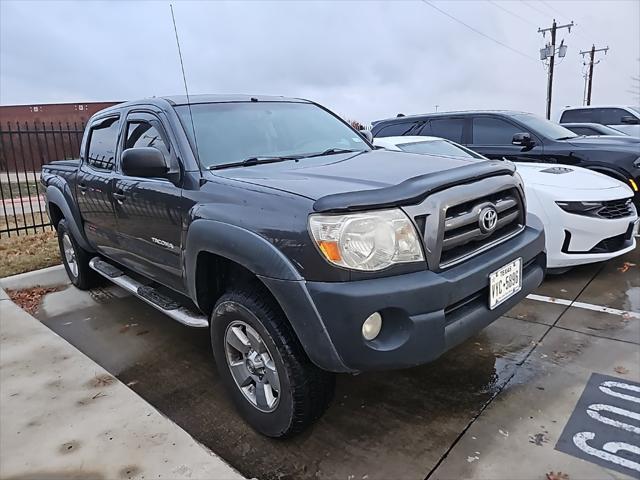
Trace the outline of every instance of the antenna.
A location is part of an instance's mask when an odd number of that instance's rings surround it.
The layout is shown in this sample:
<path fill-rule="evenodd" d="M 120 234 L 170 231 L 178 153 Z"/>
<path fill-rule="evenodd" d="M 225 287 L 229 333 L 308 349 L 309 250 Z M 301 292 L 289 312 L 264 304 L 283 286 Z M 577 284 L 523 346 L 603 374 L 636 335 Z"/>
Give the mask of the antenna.
<path fill-rule="evenodd" d="M 186 95 L 193 135 L 196 153 L 196 159 L 202 176 L 202 171 L 200 163 L 198 146 L 195 127 L 190 100 L 186 77 L 185 73 L 184 66 L 180 45 L 176 23 L 172 4 L 170 4 L 171 13 L 173 24 L 179 56 Z"/>

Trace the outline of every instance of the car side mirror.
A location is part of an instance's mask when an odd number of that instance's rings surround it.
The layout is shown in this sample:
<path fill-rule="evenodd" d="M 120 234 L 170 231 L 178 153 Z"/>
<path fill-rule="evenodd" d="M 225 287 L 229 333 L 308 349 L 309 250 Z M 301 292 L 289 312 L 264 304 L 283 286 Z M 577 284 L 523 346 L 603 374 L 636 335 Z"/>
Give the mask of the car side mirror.
<path fill-rule="evenodd" d="M 622 124 L 631 125 L 635 125 L 640 123 L 639 119 L 631 115 L 621 116 L 621 122 Z"/>
<path fill-rule="evenodd" d="M 169 168 L 163 154 L 158 149 L 151 147 L 138 147 L 128 149 L 123 152 L 121 160 L 121 164 L 123 173 L 128 176 L 143 177 L 166 177 L 168 173 Z"/>
<path fill-rule="evenodd" d="M 525 132 L 526 133 L 517 133 L 513 135 L 512 140 L 512 144 L 514 145 L 526 147 L 532 146 L 535 143 L 532 138 L 530 134 Z"/>
<path fill-rule="evenodd" d="M 373 143 L 373 136 L 370 130 L 359 130 L 359 132 L 364 138 L 368 140 L 369 143 Z"/>

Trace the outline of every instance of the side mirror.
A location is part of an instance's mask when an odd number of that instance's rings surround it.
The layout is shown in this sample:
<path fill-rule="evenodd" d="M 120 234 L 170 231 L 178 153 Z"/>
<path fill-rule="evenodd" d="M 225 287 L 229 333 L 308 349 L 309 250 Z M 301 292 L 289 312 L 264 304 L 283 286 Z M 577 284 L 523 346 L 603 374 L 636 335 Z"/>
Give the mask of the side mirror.
<path fill-rule="evenodd" d="M 640 123 L 639 119 L 631 115 L 621 116 L 621 122 L 622 124 L 631 125 L 635 125 Z"/>
<path fill-rule="evenodd" d="M 169 169 L 163 154 L 158 149 L 151 147 L 138 147 L 136 148 L 130 148 L 124 151 L 122 155 L 121 162 L 122 170 L 125 175 L 140 177 L 166 177 Z"/>
<path fill-rule="evenodd" d="M 360 130 L 359 132 L 364 138 L 368 140 L 369 143 L 373 143 L 373 136 L 370 130 Z"/>
<path fill-rule="evenodd" d="M 512 140 L 512 144 L 514 145 L 528 147 L 528 146 L 532 146 L 534 143 L 529 133 L 517 133 L 513 135 Z"/>

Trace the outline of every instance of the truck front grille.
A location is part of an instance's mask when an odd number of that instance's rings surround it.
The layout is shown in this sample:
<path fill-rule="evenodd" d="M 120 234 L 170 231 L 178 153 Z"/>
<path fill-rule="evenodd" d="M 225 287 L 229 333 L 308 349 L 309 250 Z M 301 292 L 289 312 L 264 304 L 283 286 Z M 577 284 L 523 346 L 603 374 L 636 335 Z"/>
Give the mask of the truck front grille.
<path fill-rule="evenodd" d="M 597 215 L 603 218 L 612 219 L 624 218 L 633 214 L 632 200 L 629 198 L 602 202 L 604 206 L 597 211 Z"/>
<path fill-rule="evenodd" d="M 422 236 L 426 261 L 429 269 L 439 271 L 469 259 L 515 236 L 524 230 L 526 222 L 525 200 L 518 179 L 510 175 L 499 175 L 475 180 L 433 193 L 417 204 L 404 206 L 403 210 L 413 219 Z M 488 229 L 486 223 L 481 224 L 480 219 L 487 211 L 491 211 L 495 225 Z"/>
<path fill-rule="evenodd" d="M 511 188 L 490 195 L 478 198 L 450 207 L 446 210 L 440 260 L 440 268 L 445 268 L 505 240 L 521 231 L 525 223 L 525 215 L 523 203 L 517 189 Z M 487 208 L 494 209 L 497 214 L 494 228 L 487 231 L 481 224 L 481 214 Z"/>

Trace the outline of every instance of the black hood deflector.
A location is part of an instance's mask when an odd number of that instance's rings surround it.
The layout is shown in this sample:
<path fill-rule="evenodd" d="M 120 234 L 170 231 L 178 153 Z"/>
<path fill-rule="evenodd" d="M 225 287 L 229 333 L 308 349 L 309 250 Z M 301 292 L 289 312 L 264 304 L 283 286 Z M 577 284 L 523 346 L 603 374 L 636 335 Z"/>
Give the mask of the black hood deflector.
<path fill-rule="evenodd" d="M 513 175 L 516 169 L 514 163 L 496 160 L 492 161 L 477 162 L 454 168 L 414 177 L 392 186 L 374 189 L 327 195 L 315 201 L 313 208 L 315 212 L 338 213 L 342 212 L 361 211 L 367 209 L 390 208 L 405 205 L 419 203 L 429 195 L 438 191 L 458 185 L 473 182 L 485 178 L 504 174 Z"/>

